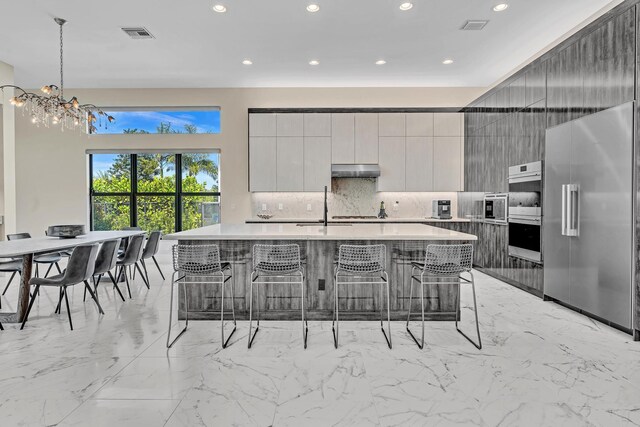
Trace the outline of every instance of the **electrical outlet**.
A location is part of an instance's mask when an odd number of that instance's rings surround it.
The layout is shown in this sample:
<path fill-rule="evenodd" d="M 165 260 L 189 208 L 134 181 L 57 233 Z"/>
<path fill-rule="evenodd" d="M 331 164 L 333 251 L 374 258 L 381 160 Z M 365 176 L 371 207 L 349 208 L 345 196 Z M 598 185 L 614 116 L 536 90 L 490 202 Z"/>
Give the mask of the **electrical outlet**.
<path fill-rule="evenodd" d="M 268 204 L 264 203 L 262 205 L 262 211 L 266 211 L 267 209 L 267 205 Z"/>
<path fill-rule="evenodd" d="M 278 205 L 278 210 L 281 210 L 279 211 L 283 210 L 283 205 L 284 204 L 280 203 Z"/>
<path fill-rule="evenodd" d="M 325 279 L 318 279 L 318 290 L 320 291 L 324 291 L 325 289 Z"/>
<path fill-rule="evenodd" d="M 307 211 L 312 211 L 312 206 L 311 204 L 307 204 Z"/>

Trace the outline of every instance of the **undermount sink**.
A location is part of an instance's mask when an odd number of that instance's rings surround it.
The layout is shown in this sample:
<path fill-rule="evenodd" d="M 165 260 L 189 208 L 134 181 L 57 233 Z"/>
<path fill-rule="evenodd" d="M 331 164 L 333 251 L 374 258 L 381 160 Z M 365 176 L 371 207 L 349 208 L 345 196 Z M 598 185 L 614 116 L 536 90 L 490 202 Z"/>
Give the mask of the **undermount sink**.
<path fill-rule="evenodd" d="M 316 227 L 319 226 L 323 226 L 323 224 L 321 223 L 299 223 L 295 226 L 302 227 L 312 226 Z M 330 223 L 326 225 L 330 227 L 335 226 L 352 226 L 352 224 L 348 223 Z"/>

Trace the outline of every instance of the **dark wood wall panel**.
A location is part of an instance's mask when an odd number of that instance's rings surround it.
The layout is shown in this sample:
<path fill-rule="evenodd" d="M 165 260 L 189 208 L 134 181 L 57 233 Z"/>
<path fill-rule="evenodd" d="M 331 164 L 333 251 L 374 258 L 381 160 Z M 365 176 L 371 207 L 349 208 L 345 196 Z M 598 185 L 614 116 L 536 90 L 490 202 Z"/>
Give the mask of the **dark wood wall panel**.
<path fill-rule="evenodd" d="M 636 29 L 640 20 L 637 4 L 638 0 L 627 1 L 536 60 L 472 103 L 465 110 L 465 190 L 472 192 L 508 192 L 507 166 L 543 160 L 545 153 L 545 132 L 547 128 L 635 99 L 637 91 L 636 84 L 640 58 L 636 52 Z M 469 226 L 470 231 L 478 236 L 474 261 L 483 271 L 538 295 L 543 295 L 543 266 L 508 256 L 508 227 L 476 222 Z"/>

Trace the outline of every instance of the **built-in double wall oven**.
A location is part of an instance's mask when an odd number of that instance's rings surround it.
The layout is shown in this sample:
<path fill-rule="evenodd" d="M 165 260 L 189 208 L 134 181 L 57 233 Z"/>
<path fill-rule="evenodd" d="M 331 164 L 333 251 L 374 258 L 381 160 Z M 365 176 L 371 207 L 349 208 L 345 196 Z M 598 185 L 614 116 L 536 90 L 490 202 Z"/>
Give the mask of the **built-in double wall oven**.
<path fill-rule="evenodd" d="M 542 213 L 542 161 L 509 167 L 509 184 L 508 213 L 509 239 L 508 252 L 509 256 L 520 258 L 535 262 L 542 263 L 541 239 Z"/>

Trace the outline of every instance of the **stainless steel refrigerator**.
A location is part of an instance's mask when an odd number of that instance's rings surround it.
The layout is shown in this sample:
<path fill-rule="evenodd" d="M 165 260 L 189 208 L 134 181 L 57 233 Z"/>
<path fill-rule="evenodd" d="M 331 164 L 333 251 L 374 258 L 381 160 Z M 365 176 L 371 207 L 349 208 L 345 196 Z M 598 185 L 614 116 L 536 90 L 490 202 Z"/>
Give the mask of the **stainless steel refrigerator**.
<path fill-rule="evenodd" d="M 627 103 L 547 130 L 544 181 L 544 200 L 545 214 L 543 220 L 544 276 L 544 294 L 629 330 L 632 330 L 632 310 L 634 251 L 633 196 L 633 153 L 634 103 Z"/>

